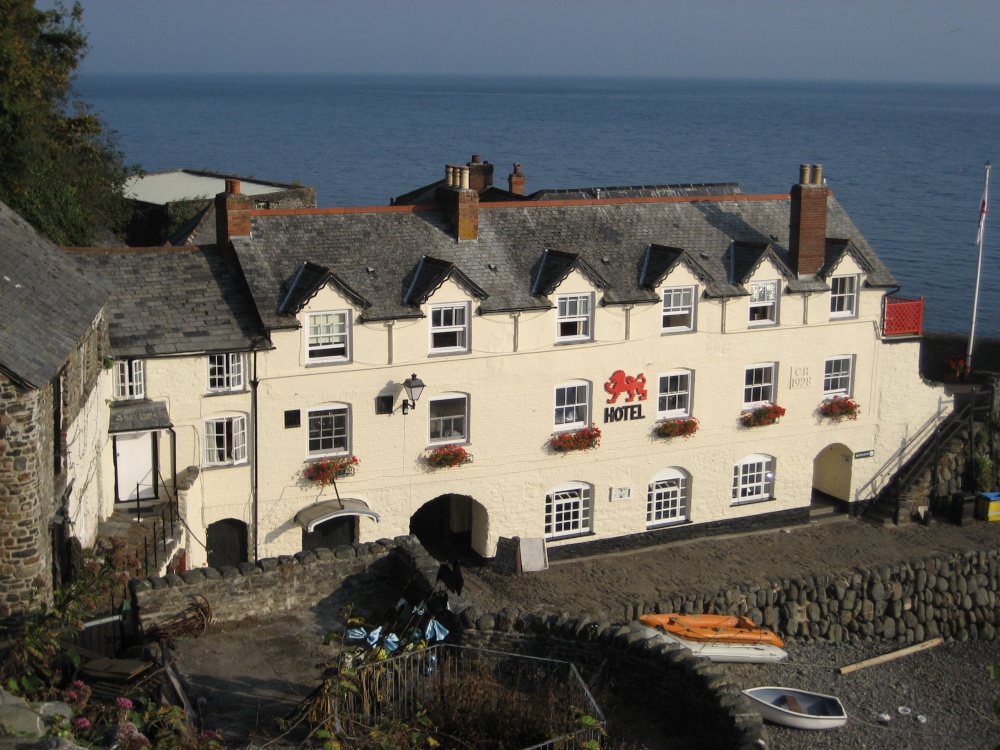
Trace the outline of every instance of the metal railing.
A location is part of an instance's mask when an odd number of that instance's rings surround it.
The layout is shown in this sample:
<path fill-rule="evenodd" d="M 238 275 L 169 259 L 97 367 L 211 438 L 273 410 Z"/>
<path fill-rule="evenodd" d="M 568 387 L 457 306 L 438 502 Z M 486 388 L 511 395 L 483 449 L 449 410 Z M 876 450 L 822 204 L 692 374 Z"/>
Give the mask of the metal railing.
<path fill-rule="evenodd" d="M 74 630 L 65 634 L 63 639 L 84 649 L 111 658 L 119 657 L 128 643 L 129 633 L 126 626 L 130 609 L 126 599 L 120 596 L 116 599 L 114 593 L 110 591 L 107 611 L 109 614 L 84 623 L 79 630 Z"/>
<path fill-rule="evenodd" d="M 858 496 L 869 494 L 868 498 L 856 506 L 855 515 L 861 516 L 889 500 L 893 501 L 893 520 L 896 525 L 900 522 L 903 495 L 923 474 L 929 467 L 933 467 L 932 488 L 937 486 L 937 467 L 945 445 L 964 429 L 968 427 L 970 436 L 970 456 L 967 462 L 967 471 L 972 472 L 974 463 L 971 459 L 972 427 L 977 418 L 990 413 L 993 399 L 991 390 L 973 391 L 971 401 L 960 410 L 952 413 L 942 420 L 943 407 L 903 446 L 899 449 L 871 480 L 859 489 Z M 967 479 L 965 484 L 975 483 Z"/>
<path fill-rule="evenodd" d="M 480 717 L 476 721 L 486 722 L 488 717 L 498 717 L 503 726 L 544 726 L 551 736 L 538 743 L 522 746 L 531 750 L 582 747 L 585 742 L 601 741 L 605 719 L 575 666 L 568 662 L 443 644 L 433 646 L 362 666 L 357 669 L 358 691 L 344 691 L 338 699 L 337 715 L 344 726 L 369 727 L 413 717 L 419 712 Z M 593 725 L 582 727 L 576 724 L 581 712 L 594 719 Z"/>
<path fill-rule="evenodd" d="M 145 575 L 158 575 L 161 561 L 166 562 L 170 559 L 171 549 L 175 545 L 181 524 L 176 494 L 172 493 L 157 470 L 156 478 L 166 497 L 166 502 L 160 505 L 151 513 L 146 509 L 141 508 L 138 499 L 136 503 L 136 521 L 144 522 L 153 519 L 148 533 L 143 534 L 142 569 Z"/>

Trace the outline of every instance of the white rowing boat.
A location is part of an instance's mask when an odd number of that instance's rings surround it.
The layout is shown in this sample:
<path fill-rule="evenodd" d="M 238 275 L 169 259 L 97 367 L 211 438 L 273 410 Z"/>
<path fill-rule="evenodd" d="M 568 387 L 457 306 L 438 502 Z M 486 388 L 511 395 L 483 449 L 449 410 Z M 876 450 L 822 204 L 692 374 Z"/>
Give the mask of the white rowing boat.
<path fill-rule="evenodd" d="M 848 718 L 845 710 L 839 699 L 835 697 L 787 687 L 763 686 L 742 691 L 754 704 L 761 716 L 766 720 L 789 727 L 813 730 L 830 729 L 843 726 Z"/>

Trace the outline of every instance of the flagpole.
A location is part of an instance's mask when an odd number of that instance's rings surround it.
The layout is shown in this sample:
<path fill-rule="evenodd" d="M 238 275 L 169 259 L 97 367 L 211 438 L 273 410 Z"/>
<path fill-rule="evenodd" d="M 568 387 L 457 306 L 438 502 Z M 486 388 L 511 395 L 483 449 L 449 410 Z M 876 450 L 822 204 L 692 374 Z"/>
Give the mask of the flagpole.
<path fill-rule="evenodd" d="M 983 239 L 988 201 L 988 190 L 991 165 L 988 160 L 985 164 L 985 179 L 983 196 L 981 204 L 977 238 L 978 254 L 975 289 L 973 304 L 971 324 L 966 360 L 967 372 L 972 370 L 972 357 L 980 286 L 983 249 Z"/>

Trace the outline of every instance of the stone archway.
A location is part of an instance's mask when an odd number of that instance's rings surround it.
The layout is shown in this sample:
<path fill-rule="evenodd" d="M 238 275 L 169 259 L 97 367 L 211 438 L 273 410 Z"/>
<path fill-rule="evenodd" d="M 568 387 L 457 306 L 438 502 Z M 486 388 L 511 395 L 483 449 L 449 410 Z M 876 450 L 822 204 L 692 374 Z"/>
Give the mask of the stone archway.
<path fill-rule="evenodd" d="M 410 533 L 417 537 L 421 544 L 433 554 L 446 556 L 465 557 L 472 555 L 485 555 L 488 529 L 488 514 L 484 506 L 469 496 L 457 494 L 445 494 L 428 501 L 410 517 Z"/>
<path fill-rule="evenodd" d="M 817 500 L 837 501 L 845 510 L 851 499 L 851 493 L 853 469 L 853 452 L 845 445 L 837 443 L 827 446 L 818 453 L 814 459 L 813 479 L 812 483 L 814 503 Z"/>

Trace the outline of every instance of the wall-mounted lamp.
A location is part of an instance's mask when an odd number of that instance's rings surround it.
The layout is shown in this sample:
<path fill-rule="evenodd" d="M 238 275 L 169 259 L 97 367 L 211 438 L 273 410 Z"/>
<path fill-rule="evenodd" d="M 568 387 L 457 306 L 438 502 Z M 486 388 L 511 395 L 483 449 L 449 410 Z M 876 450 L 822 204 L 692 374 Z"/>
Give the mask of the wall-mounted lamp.
<path fill-rule="evenodd" d="M 420 398 L 426 385 L 414 373 L 402 383 L 407 397 L 402 400 L 401 409 L 405 416 L 411 408 L 415 408 L 416 403 Z"/>

